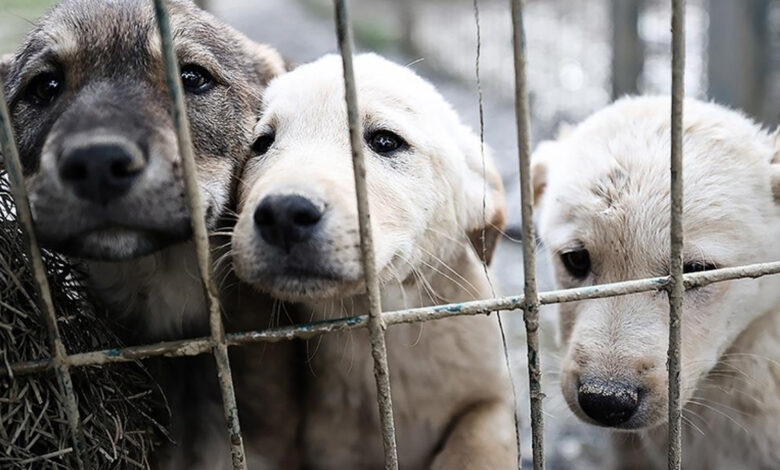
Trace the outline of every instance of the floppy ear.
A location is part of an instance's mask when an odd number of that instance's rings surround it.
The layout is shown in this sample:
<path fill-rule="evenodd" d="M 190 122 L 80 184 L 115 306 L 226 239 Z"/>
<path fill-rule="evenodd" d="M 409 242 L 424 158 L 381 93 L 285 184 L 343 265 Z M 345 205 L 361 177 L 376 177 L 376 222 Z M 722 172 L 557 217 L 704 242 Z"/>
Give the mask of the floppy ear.
<path fill-rule="evenodd" d="M 503 183 L 500 175 L 494 164 L 490 149 L 485 145 L 484 150 L 484 160 L 482 145 L 479 139 L 473 134 L 471 130 L 463 126 L 460 138 L 463 146 L 467 167 L 467 173 L 463 183 L 464 187 L 466 209 L 465 226 L 468 238 L 482 261 L 490 263 L 499 238 L 506 225 L 506 207 Z"/>
<path fill-rule="evenodd" d="M 770 162 L 770 172 L 771 186 L 775 202 L 780 206 L 780 128 L 779 126 L 774 135 L 774 154 Z"/>
<path fill-rule="evenodd" d="M 534 206 L 538 206 L 547 186 L 548 167 L 552 158 L 558 153 L 560 144 L 554 141 L 544 141 L 539 144 L 533 154 L 531 160 L 531 173 L 533 196 L 533 202 Z"/>

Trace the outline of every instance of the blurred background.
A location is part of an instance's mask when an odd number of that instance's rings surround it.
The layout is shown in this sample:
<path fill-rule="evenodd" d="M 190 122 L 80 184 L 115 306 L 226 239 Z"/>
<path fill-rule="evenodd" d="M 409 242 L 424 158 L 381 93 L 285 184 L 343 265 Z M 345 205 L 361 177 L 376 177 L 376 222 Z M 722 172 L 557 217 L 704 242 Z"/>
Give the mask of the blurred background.
<path fill-rule="evenodd" d="M 486 142 L 492 147 L 506 187 L 509 207 L 509 235 L 517 240 L 505 238 L 494 261 L 494 277 L 502 294 L 522 293 L 522 263 L 516 139 L 513 103 L 514 87 L 509 0 L 479 0 L 477 10 L 473 0 L 356 0 L 351 2 L 355 33 L 360 50 L 379 52 L 407 65 L 435 83 L 468 123 L 478 130 L 480 107 L 477 79 L 477 11 L 480 21 L 481 50 L 480 71 Z M 561 123 L 575 123 L 624 94 L 668 94 L 670 87 L 670 9 L 668 0 L 527 0 L 526 25 L 533 142 L 554 137 Z M 686 94 L 739 108 L 768 127 L 780 125 L 780 0 L 688 0 Z M 331 0 L 204 0 L 197 2 L 254 39 L 272 44 L 294 63 L 305 63 L 336 49 Z M 609 434 L 579 422 L 569 411 L 558 391 L 556 322 L 554 307 L 543 309 L 542 333 L 548 469 L 601 469 L 607 465 Z M 0 0 L 0 53 L 12 52 L 40 15 L 56 1 L 48 0 Z M 520 314 L 507 313 L 512 366 L 518 389 L 518 410 L 522 425 L 523 455 L 530 455 L 530 438 L 524 332 Z M 539 247 L 540 290 L 553 289 L 543 247 Z"/>

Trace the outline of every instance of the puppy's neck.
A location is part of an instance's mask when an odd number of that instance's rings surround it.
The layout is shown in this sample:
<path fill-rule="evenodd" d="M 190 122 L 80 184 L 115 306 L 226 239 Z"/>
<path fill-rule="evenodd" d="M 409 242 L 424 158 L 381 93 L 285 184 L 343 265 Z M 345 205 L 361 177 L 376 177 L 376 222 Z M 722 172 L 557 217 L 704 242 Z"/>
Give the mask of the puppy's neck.
<path fill-rule="evenodd" d="M 167 248 L 151 255 L 137 259 L 119 262 L 87 262 L 90 286 L 97 295 L 132 332 L 133 339 L 144 341 L 159 341 L 206 334 L 208 324 L 205 299 L 200 278 L 194 246 L 192 241 Z"/>

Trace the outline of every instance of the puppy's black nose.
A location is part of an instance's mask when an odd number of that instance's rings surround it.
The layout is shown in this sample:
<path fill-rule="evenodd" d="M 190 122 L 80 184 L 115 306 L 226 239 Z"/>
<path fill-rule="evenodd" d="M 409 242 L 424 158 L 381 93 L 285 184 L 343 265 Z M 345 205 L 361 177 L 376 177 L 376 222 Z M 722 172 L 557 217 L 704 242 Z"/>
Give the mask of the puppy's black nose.
<path fill-rule="evenodd" d="M 282 248 L 289 252 L 293 245 L 309 240 L 315 232 L 323 214 L 321 210 L 309 200 L 301 196 L 295 195 L 287 195 L 285 196 L 269 196 L 263 199 L 256 209 L 254 215 L 254 221 L 259 230 L 262 237 L 268 244 Z"/>
<path fill-rule="evenodd" d="M 140 151 L 129 144 L 117 143 L 94 143 L 83 145 L 75 146 L 64 151 L 59 162 L 59 172 L 61 179 L 65 185 L 70 187 L 78 197 L 99 204 L 106 204 L 126 194 L 138 179 L 145 166 L 145 160 Z"/>
<path fill-rule="evenodd" d="M 581 383 L 578 390 L 578 400 L 580 407 L 585 414 L 600 424 L 607 426 L 616 426 L 626 422 L 633 416 L 639 405 L 639 394 L 637 388 L 621 382 L 596 379 L 589 379 Z"/>

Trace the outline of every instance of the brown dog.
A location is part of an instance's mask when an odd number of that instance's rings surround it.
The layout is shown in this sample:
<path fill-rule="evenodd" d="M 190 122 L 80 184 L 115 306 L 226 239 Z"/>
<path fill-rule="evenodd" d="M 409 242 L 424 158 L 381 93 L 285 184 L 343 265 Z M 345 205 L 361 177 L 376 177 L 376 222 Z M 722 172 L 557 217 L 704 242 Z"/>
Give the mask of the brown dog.
<path fill-rule="evenodd" d="M 127 319 L 131 340 L 145 342 L 208 334 L 205 305 L 190 237 L 190 220 L 181 179 L 180 157 L 163 70 L 160 42 L 151 0 L 65 0 L 43 17 L 15 54 L 2 60 L 1 67 L 39 238 L 46 247 L 86 261 L 92 287 L 117 314 Z M 230 203 L 235 174 L 247 154 L 263 91 L 268 81 L 286 69 L 275 50 L 254 43 L 186 0 L 169 0 L 174 44 L 181 68 L 199 176 L 199 187 L 210 231 L 217 231 Z M 230 464 L 227 435 L 216 383 L 216 372 L 210 357 L 176 360 L 162 376 L 173 412 L 176 445 L 165 467 L 217 469 Z M 253 368 L 237 372 L 240 394 L 251 397 L 241 409 L 248 444 L 263 458 L 262 468 L 287 468 L 285 442 L 296 425 L 294 409 L 283 422 L 269 422 L 277 416 L 259 408 L 258 403 L 285 409 L 286 400 L 293 400 L 288 363 L 294 345 L 288 344 L 254 350 L 265 352 L 263 363 L 236 360 Z M 242 325 L 266 326 L 270 319 L 270 300 L 254 299 L 256 317 L 244 318 L 235 311 L 228 318 Z M 251 391 L 241 390 L 242 372 L 252 379 Z M 275 436 L 257 435 L 273 427 Z"/>

